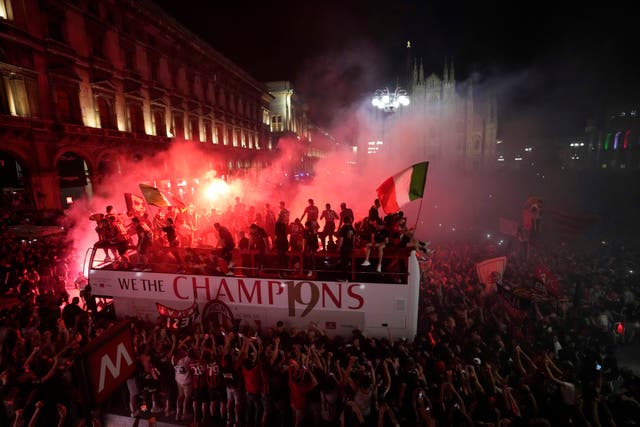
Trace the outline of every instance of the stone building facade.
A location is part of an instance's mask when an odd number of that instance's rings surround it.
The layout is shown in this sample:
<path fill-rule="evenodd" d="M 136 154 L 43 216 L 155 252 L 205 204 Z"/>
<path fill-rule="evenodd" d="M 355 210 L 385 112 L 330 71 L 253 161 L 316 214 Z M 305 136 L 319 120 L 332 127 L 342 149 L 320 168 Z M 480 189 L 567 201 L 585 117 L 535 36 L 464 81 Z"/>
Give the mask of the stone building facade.
<path fill-rule="evenodd" d="M 119 171 L 119 161 L 140 159 L 166 149 L 176 140 L 197 145 L 223 159 L 210 166 L 223 175 L 232 175 L 267 163 L 272 150 L 269 106 L 273 99 L 264 85 L 233 63 L 147 0 L 0 0 L 0 159 L 3 191 L 21 192 L 31 205 L 40 209 L 65 208 L 70 199 L 98 191 L 104 176 Z M 172 179 L 172 165 L 166 164 L 166 178 Z"/>

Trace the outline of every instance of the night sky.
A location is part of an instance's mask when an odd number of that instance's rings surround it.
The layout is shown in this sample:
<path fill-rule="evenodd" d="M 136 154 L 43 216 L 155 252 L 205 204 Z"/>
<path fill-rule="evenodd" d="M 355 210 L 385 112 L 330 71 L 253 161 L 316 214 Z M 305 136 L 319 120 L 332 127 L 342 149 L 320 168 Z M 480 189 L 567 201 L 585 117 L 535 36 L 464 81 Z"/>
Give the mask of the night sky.
<path fill-rule="evenodd" d="M 340 111 L 382 87 L 395 85 L 404 68 L 406 40 L 411 40 L 414 55 L 423 58 L 425 73 L 436 72 L 441 74 L 445 57 L 452 58 L 456 67 L 456 79 L 462 83 L 473 74 L 481 83 L 498 89 L 501 108 L 501 133 L 517 135 L 517 128 L 535 122 L 533 138 L 581 134 L 588 115 L 599 112 L 607 102 L 637 102 L 640 71 L 633 13 L 622 6 L 612 10 L 611 2 L 597 7 L 581 3 L 560 6 L 550 2 L 521 3 L 390 0 L 385 2 L 360 0 L 290 1 L 231 1 L 191 0 L 184 2 L 156 0 L 159 5 L 181 23 L 261 81 L 290 80 L 309 103 L 312 117 L 321 124 L 328 125 Z"/>

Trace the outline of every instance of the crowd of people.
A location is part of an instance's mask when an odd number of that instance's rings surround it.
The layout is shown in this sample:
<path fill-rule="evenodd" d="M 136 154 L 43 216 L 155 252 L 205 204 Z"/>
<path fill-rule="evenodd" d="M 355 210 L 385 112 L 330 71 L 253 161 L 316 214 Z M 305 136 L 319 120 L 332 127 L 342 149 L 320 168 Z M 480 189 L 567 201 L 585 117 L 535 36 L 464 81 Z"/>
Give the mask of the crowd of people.
<path fill-rule="evenodd" d="M 508 253 L 508 265 L 499 285 L 508 289 L 537 287 L 536 267 L 543 265 L 559 279 L 559 296 L 545 300 L 523 299 L 517 306 L 479 282 L 474 264 L 486 257 L 486 245 L 471 241 L 433 244 L 428 252 L 420 251 L 422 268 L 419 331 L 416 337 L 369 337 L 355 329 L 351 336 L 331 336 L 314 322 L 302 329 L 287 328 L 283 321 L 273 325 L 244 324 L 237 328 L 205 330 L 201 324 L 181 330 L 167 330 L 164 320 L 131 318 L 138 370 L 102 410 L 123 410 L 134 418 L 165 419 L 209 425 L 270 426 L 459 426 L 567 426 L 633 426 L 640 414 L 638 376 L 618 363 L 619 354 L 638 345 L 639 317 L 636 286 L 640 263 L 636 247 L 608 241 L 594 246 L 546 245 L 541 238 L 526 257 L 515 251 Z M 100 312 L 85 291 L 83 300 L 69 296 L 75 288 L 86 290 L 84 279 L 68 269 L 75 264 L 64 239 L 56 238 L 26 242 L 11 233 L 7 215 L 0 224 L 1 291 L 3 304 L 0 313 L 0 426 L 99 425 L 100 412 L 86 404 L 73 374 L 76 352 L 108 329 L 116 320 Z M 390 220 L 374 218 L 375 203 L 365 221 L 372 226 L 365 234 L 363 248 L 370 248 L 366 261 L 377 260 L 378 242 L 373 226 Z M 216 220 L 220 247 L 231 252 L 230 237 L 239 247 L 245 230 L 221 225 L 232 223 Z M 254 222 L 265 245 L 278 247 L 277 225 L 283 205 L 271 228 Z M 332 216 L 339 237 L 345 223 L 355 222 L 338 213 Z M 310 209 L 300 221 L 311 222 L 314 230 L 322 216 Z M 286 234 L 288 252 L 294 244 L 290 226 Z M 166 247 L 173 241 L 165 229 Z M 175 252 L 185 258 L 186 251 Z"/>

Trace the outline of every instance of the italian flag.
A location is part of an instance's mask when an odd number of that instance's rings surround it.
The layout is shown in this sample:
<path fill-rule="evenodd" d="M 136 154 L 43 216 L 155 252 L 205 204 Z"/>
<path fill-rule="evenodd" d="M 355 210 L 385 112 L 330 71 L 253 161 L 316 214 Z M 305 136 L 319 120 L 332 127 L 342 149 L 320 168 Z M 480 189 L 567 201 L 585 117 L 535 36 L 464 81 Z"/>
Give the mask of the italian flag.
<path fill-rule="evenodd" d="M 377 189 L 378 198 L 385 213 L 385 214 L 394 213 L 398 211 L 400 207 L 412 201 L 423 197 L 428 167 L 428 162 L 421 162 L 414 165 L 385 180 Z"/>

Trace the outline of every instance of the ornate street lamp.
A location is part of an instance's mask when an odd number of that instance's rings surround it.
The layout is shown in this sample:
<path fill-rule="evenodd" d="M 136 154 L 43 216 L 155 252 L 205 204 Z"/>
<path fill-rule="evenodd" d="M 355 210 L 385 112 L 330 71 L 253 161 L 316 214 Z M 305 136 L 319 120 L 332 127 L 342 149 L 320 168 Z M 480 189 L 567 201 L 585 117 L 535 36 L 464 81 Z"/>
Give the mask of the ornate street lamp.
<path fill-rule="evenodd" d="M 394 112 L 402 106 L 408 106 L 410 102 L 409 98 L 405 90 L 397 88 L 394 92 L 390 92 L 388 88 L 383 89 L 385 90 L 377 90 L 374 94 L 372 101 L 372 105 L 386 112 Z"/>

